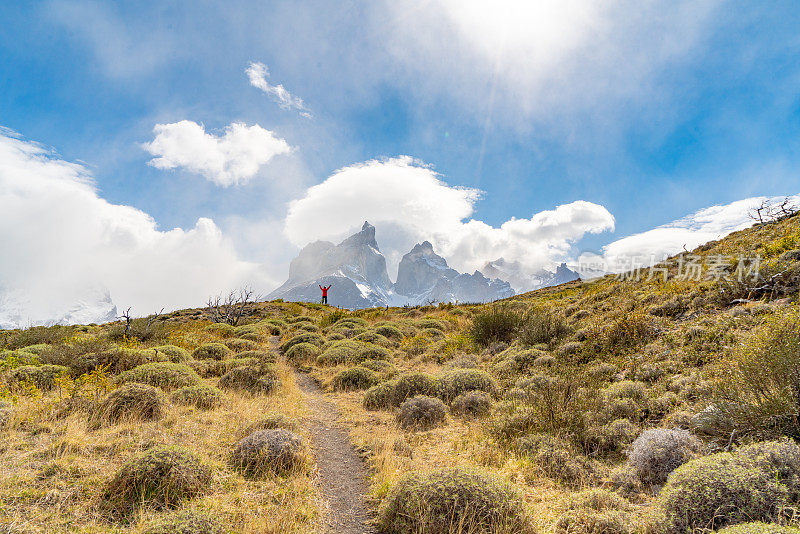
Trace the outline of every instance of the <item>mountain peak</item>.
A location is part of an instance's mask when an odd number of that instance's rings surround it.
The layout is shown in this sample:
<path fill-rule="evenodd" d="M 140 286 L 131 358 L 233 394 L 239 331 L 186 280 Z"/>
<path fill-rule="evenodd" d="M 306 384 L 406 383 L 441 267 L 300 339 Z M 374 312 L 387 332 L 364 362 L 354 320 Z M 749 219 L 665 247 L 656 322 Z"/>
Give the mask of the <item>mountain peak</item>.
<path fill-rule="evenodd" d="M 411 254 L 416 253 L 421 253 L 432 254 L 434 253 L 432 244 L 426 240 L 421 243 L 417 243 L 410 252 Z"/>
<path fill-rule="evenodd" d="M 367 245 L 377 250 L 379 250 L 376 238 L 376 228 L 367 221 L 365 221 L 360 231 L 352 235 L 343 241 L 339 246 L 354 246 Z"/>

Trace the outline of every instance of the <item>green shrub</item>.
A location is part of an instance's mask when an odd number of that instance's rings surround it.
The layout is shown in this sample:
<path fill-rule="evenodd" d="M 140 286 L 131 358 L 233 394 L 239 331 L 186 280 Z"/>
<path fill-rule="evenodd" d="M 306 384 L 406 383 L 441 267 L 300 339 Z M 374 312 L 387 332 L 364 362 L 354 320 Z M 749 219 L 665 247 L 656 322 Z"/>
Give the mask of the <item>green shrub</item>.
<path fill-rule="evenodd" d="M 201 346 L 194 350 L 193 357 L 198 360 L 223 360 L 231 356 L 233 352 L 226 345 L 219 343 L 208 343 Z"/>
<path fill-rule="evenodd" d="M 702 444 L 686 430 L 649 429 L 645 431 L 633 442 L 629 455 L 629 462 L 641 480 L 647 484 L 661 485 L 665 483 L 669 474 L 676 468 L 693 459 L 701 452 Z"/>
<path fill-rule="evenodd" d="M 150 523 L 144 530 L 142 534 L 225 534 L 226 530 L 221 520 L 217 517 L 207 512 L 202 512 L 189 509 L 185 509 L 167 515 Z"/>
<path fill-rule="evenodd" d="M 666 516 L 666 529 L 668 533 L 680 533 L 696 528 L 719 528 L 732 524 L 749 521 L 767 521 L 780 520 L 785 507 L 798 504 L 791 488 L 795 488 L 800 474 L 800 447 L 791 441 L 760 443 L 731 453 L 725 452 L 695 459 L 681 466 L 671 473 L 659 496 L 659 503 Z M 773 452 L 780 452 L 777 464 L 773 463 Z"/>
<path fill-rule="evenodd" d="M 275 363 L 276 357 L 274 353 L 263 350 L 246 350 L 248 351 L 239 352 L 232 361 L 239 361 L 250 360 L 262 363 Z"/>
<path fill-rule="evenodd" d="M 154 347 L 152 350 L 156 352 L 165 354 L 170 362 L 177 363 L 181 363 L 185 362 L 191 358 L 190 353 L 185 349 L 172 345 L 163 345 Z"/>
<path fill-rule="evenodd" d="M 582 487 L 595 481 L 597 477 L 595 466 L 570 443 L 566 440 L 549 434 L 536 433 L 524 436 L 517 441 L 517 449 L 518 455 L 529 460 L 538 475 L 552 479 L 573 488 Z"/>
<path fill-rule="evenodd" d="M 389 325 L 383 325 L 385 326 L 380 326 L 375 329 L 376 333 L 388 339 L 393 340 L 399 341 L 404 337 L 402 332 L 397 328 L 393 326 Z"/>
<path fill-rule="evenodd" d="M 519 338 L 522 343 L 528 346 L 533 346 L 539 344 L 552 344 L 568 336 L 571 332 L 570 328 L 562 317 L 544 309 L 532 308 L 523 316 L 519 329 Z"/>
<path fill-rule="evenodd" d="M 322 346 L 325 340 L 322 336 L 316 333 L 301 333 L 303 334 L 296 335 L 280 345 L 280 350 L 284 355 L 293 346 L 302 343 L 309 343 L 319 347 Z"/>
<path fill-rule="evenodd" d="M 354 361 L 363 345 L 357 342 L 350 340 L 335 341 L 326 347 L 325 346 L 322 353 L 317 359 L 318 365 L 337 365 Z"/>
<path fill-rule="evenodd" d="M 242 437 L 246 437 L 254 432 L 261 430 L 284 429 L 292 431 L 296 430 L 297 424 L 282 414 L 272 412 L 274 413 L 268 413 L 247 427 Z"/>
<path fill-rule="evenodd" d="M 533 367 L 538 359 L 547 355 L 545 352 L 535 349 L 520 350 L 516 345 L 498 354 L 500 360 L 492 366 L 492 370 L 498 377 L 505 378 L 509 378 L 519 374 L 525 370 Z"/>
<path fill-rule="evenodd" d="M 503 342 L 510 343 L 516 336 L 521 323 L 521 319 L 520 314 L 507 307 L 501 306 L 491 306 L 473 316 L 470 330 L 470 334 L 475 343 L 481 346 L 487 346 L 494 342 Z"/>
<path fill-rule="evenodd" d="M 106 484 L 101 495 L 101 507 L 116 519 L 126 517 L 143 505 L 149 508 L 160 509 L 176 508 L 185 501 L 206 492 L 209 488 L 212 478 L 212 470 L 190 451 L 176 447 L 162 447 L 153 448 L 129 460 Z"/>
<path fill-rule="evenodd" d="M 394 381 L 389 381 L 373 386 L 366 391 L 363 400 L 363 407 L 368 410 L 388 409 L 392 407 L 396 384 Z"/>
<path fill-rule="evenodd" d="M 354 337 L 354 340 L 364 343 L 368 343 L 380 346 L 387 346 L 392 343 L 385 337 L 373 331 L 366 331 Z"/>
<path fill-rule="evenodd" d="M 392 396 L 392 404 L 397 407 L 404 401 L 409 398 L 418 395 L 436 396 L 438 392 L 438 386 L 434 377 L 425 373 L 417 372 L 401 375 L 394 382 L 394 390 Z"/>
<path fill-rule="evenodd" d="M 383 378 L 394 376 L 397 372 L 396 368 L 392 364 L 385 360 L 373 360 L 371 359 L 360 362 L 359 366 L 370 370 L 381 375 Z"/>
<path fill-rule="evenodd" d="M 718 534 L 800 534 L 800 528 L 786 526 L 782 526 L 777 524 L 768 524 L 761 522 L 750 522 L 739 524 L 734 526 L 730 526 L 718 531 Z"/>
<path fill-rule="evenodd" d="M 309 343 L 298 343 L 287 350 L 286 355 L 286 359 L 290 362 L 297 365 L 300 364 L 307 364 L 316 360 L 320 353 L 319 349 L 316 345 Z"/>
<path fill-rule="evenodd" d="M 223 393 L 217 388 L 203 384 L 186 386 L 175 391 L 172 395 L 171 400 L 176 404 L 196 407 L 202 409 L 212 409 L 222 404 L 224 397 Z"/>
<path fill-rule="evenodd" d="M 235 331 L 234 327 L 228 324 L 224 323 L 213 323 L 205 327 L 207 331 L 221 338 L 226 338 L 234 336 Z"/>
<path fill-rule="evenodd" d="M 78 376 L 89 372 L 101 365 L 108 373 L 117 374 L 127 371 L 144 364 L 160 361 L 167 361 L 170 357 L 165 353 L 157 352 L 152 349 L 135 349 L 115 347 L 95 353 L 86 354 L 73 358 L 70 363 L 71 375 Z"/>
<path fill-rule="evenodd" d="M 342 370 L 336 374 L 332 380 L 333 389 L 337 391 L 362 390 L 370 387 L 379 380 L 375 372 L 363 367 L 358 366 Z"/>
<path fill-rule="evenodd" d="M 423 395 L 418 395 L 404 401 L 400 406 L 398 416 L 398 420 L 401 426 L 406 429 L 428 430 L 444 423 L 446 419 L 446 407 L 440 399 Z"/>
<path fill-rule="evenodd" d="M 436 319 L 423 319 L 416 322 L 417 327 L 424 330 L 429 329 L 434 329 L 442 331 L 446 331 L 446 326 L 444 322 Z"/>
<path fill-rule="evenodd" d="M 389 534 L 403 534 L 423 532 L 427 534 L 451 534 L 454 528 L 465 534 L 482 532 L 501 533 L 526 533 L 532 531 L 519 496 L 510 486 L 489 475 L 465 469 L 449 469 L 426 474 L 411 474 L 399 481 L 387 496 L 381 508 L 379 521 L 382 530 Z"/>
<path fill-rule="evenodd" d="M 52 350 L 52 345 L 44 343 L 40 343 L 38 344 L 30 345 L 22 347 L 18 350 L 22 351 L 39 356 L 40 356 Z"/>
<path fill-rule="evenodd" d="M 720 368 L 720 377 L 715 393 L 715 407 L 719 416 L 716 420 L 720 426 L 708 425 L 705 429 L 709 437 L 724 441 L 729 440 L 731 428 L 735 429 L 738 436 L 747 436 L 759 439 L 768 439 L 785 435 L 800 439 L 800 405 L 797 401 L 800 396 L 800 347 L 800 311 L 795 307 L 764 320 L 764 324 L 738 346 L 732 364 Z"/>
<path fill-rule="evenodd" d="M 438 385 L 439 395 L 444 401 L 449 403 L 458 396 L 469 391 L 483 391 L 494 396 L 497 392 L 497 385 L 493 379 L 485 372 L 477 369 L 456 369 L 445 373 L 438 379 Z"/>
<path fill-rule="evenodd" d="M 491 395 L 483 391 L 470 391 L 456 397 L 451 404 L 451 410 L 454 414 L 474 418 L 489 416 L 493 404 Z"/>
<path fill-rule="evenodd" d="M 229 348 L 235 352 L 240 353 L 246 351 L 254 351 L 259 348 L 259 344 L 253 341 L 245 339 L 237 338 L 231 338 L 226 340 L 224 344 Z"/>
<path fill-rule="evenodd" d="M 103 424 L 111 424 L 126 420 L 153 420 L 160 419 L 164 411 L 165 403 L 161 392 L 153 386 L 135 383 L 126 383 L 110 393 L 101 401 L 97 410 L 90 415 L 90 422 L 94 427 Z"/>
<path fill-rule="evenodd" d="M 578 493 L 572 496 L 567 511 L 556 521 L 555 530 L 557 534 L 633 534 L 640 531 L 638 527 L 632 520 L 631 516 L 632 506 L 620 496 L 602 489 L 596 488 Z"/>
<path fill-rule="evenodd" d="M 218 386 L 223 389 L 229 389 L 239 391 L 246 391 L 252 394 L 268 394 L 275 390 L 279 384 L 277 376 L 273 368 L 269 366 L 260 365 L 256 366 L 237 367 L 232 369 L 226 373 L 220 378 Z"/>
<path fill-rule="evenodd" d="M 42 390 L 50 390 L 55 386 L 57 377 L 65 377 L 69 375 L 69 369 L 63 366 L 46 364 L 38 366 L 23 366 L 12 369 L 8 379 L 11 386 L 19 386 L 25 383 L 31 383 Z"/>
<path fill-rule="evenodd" d="M 252 433 L 238 442 L 235 446 L 231 456 L 231 462 L 235 468 L 248 475 L 261 475 L 267 473 L 283 474 L 301 468 L 305 465 L 304 444 L 301 437 L 286 429 L 279 428 L 267 430 L 259 430 Z"/>
<path fill-rule="evenodd" d="M 136 382 L 158 387 L 166 391 L 168 391 L 188 386 L 198 385 L 201 381 L 200 376 L 190 367 L 184 364 L 165 362 L 156 362 L 142 365 L 120 375 L 118 380 L 122 383 L 129 382 Z"/>

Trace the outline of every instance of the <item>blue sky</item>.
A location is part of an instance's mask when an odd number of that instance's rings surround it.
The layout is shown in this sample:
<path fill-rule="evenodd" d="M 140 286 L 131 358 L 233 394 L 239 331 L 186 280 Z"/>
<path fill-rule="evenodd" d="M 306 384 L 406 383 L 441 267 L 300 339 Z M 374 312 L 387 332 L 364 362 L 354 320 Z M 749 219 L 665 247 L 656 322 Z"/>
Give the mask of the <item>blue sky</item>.
<path fill-rule="evenodd" d="M 798 192 L 796 170 L 800 155 L 800 12 L 794 2 L 747 3 L 722 1 L 645 3 L 430 1 L 390 2 L 83 2 L 0 2 L 0 125 L 56 150 L 63 160 L 82 163 L 92 174 L 100 197 L 114 204 L 132 206 L 154 217 L 160 230 L 193 227 L 199 217 L 210 217 L 232 241 L 242 260 L 270 263 L 274 279 L 310 233 L 286 239 L 284 225 L 288 203 L 306 196 L 308 187 L 324 182 L 335 170 L 372 160 L 407 155 L 433 168 L 447 186 L 479 189 L 482 193 L 468 217 L 493 227 L 582 199 L 603 207 L 614 216 L 614 231 L 580 232 L 570 242 L 571 249 L 595 249 L 624 236 L 648 230 L 713 205 L 761 195 L 788 195 Z M 154 156 L 142 147 L 154 139 L 154 126 L 192 120 L 217 136 L 234 121 L 262 127 L 293 147 L 291 153 L 276 155 L 243 184 L 223 187 L 183 166 L 164 170 L 147 164 Z M 280 84 L 303 101 L 312 116 L 281 108 L 272 96 L 251 85 L 244 71 L 252 61 L 268 66 L 270 84 Z M 343 234 L 351 222 L 332 230 L 319 220 L 320 238 Z"/>

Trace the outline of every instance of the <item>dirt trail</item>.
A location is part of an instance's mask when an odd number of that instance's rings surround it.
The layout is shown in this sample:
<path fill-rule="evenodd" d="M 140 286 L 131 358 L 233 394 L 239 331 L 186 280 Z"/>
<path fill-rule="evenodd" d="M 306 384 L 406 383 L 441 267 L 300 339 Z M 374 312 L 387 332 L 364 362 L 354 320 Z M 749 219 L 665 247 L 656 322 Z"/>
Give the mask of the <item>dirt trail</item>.
<path fill-rule="evenodd" d="M 371 523 L 372 515 L 366 503 L 367 483 L 367 469 L 352 445 L 347 431 L 337 423 L 341 413 L 334 403 L 324 398 L 322 391 L 314 380 L 306 374 L 295 372 L 298 385 L 305 397 L 311 414 L 305 422 L 312 436 L 311 446 L 316 459 L 320 487 L 327 506 L 323 527 L 325 532 L 348 534 L 364 534 L 377 532 Z"/>

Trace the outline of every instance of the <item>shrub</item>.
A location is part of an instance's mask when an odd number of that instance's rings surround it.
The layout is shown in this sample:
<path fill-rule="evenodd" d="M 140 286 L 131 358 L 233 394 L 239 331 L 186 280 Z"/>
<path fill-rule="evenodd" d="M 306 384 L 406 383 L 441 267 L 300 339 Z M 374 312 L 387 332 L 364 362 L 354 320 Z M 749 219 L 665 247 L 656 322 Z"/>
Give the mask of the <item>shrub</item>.
<path fill-rule="evenodd" d="M 404 337 L 402 332 L 397 328 L 393 326 L 389 325 L 385 325 L 376 328 L 375 331 L 378 334 L 388 339 L 395 340 L 400 340 Z"/>
<path fill-rule="evenodd" d="M 386 346 L 391 344 L 389 340 L 385 337 L 378 333 L 373 331 L 366 331 L 354 337 L 354 340 L 364 343 L 369 343 L 374 344 L 380 346 Z"/>
<path fill-rule="evenodd" d="M 495 382 L 488 374 L 483 371 L 475 369 L 456 369 L 445 373 L 438 379 L 439 390 L 439 394 L 444 401 L 449 403 L 456 397 L 469 391 L 479 390 L 493 395 L 497 393 L 497 386 Z"/>
<path fill-rule="evenodd" d="M 630 512 L 632 508 L 630 504 L 619 496 L 602 489 L 595 488 L 581 492 L 571 497 L 568 509 L 556 522 L 555 531 L 559 534 L 632 534 L 640 531 L 631 521 Z"/>
<path fill-rule="evenodd" d="M 712 425 L 707 429 L 711 437 L 726 441 L 730 435 L 728 426 L 736 429 L 737 434 L 762 439 L 767 439 L 787 435 L 800 439 L 800 404 L 796 403 L 800 395 L 800 381 L 797 370 L 800 366 L 800 311 L 793 308 L 765 320 L 763 326 L 755 331 L 738 347 L 731 365 L 720 369 L 721 378 L 717 384 L 715 405 L 720 417 L 718 421 L 723 424 L 717 433 Z"/>
<path fill-rule="evenodd" d="M 650 316 L 640 313 L 626 313 L 609 325 L 603 328 L 601 332 L 599 341 L 607 350 L 624 349 L 632 348 L 640 344 L 649 341 L 655 337 L 658 333 L 654 323 Z"/>
<path fill-rule="evenodd" d="M 41 390 L 50 390 L 55 386 L 57 378 L 68 376 L 70 370 L 64 366 L 44 364 L 46 365 L 34 366 L 28 365 L 14 368 L 9 375 L 9 383 L 13 386 L 19 386 L 26 382 L 34 384 Z"/>
<path fill-rule="evenodd" d="M 218 384 L 219 388 L 241 391 L 246 391 L 252 394 L 268 394 L 275 390 L 279 383 L 277 376 L 273 368 L 269 366 L 260 365 L 256 366 L 237 367 L 230 370 L 221 377 Z"/>
<path fill-rule="evenodd" d="M 144 530 L 142 534 L 224 534 L 226 530 L 219 518 L 209 513 L 187 509 L 175 512 L 156 520 L 148 525 Z"/>
<path fill-rule="evenodd" d="M 476 355 L 463 355 L 463 354 L 455 357 L 444 364 L 444 368 L 448 370 L 457 369 L 475 369 L 479 367 L 479 361 Z"/>
<path fill-rule="evenodd" d="M 172 390 L 188 386 L 198 385 L 201 381 L 200 376 L 190 367 L 184 364 L 165 362 L 156 362 L 142 365 L 120 375 L 118 380 L 122 383 L 129 382 L 137 382 L 161 388 L 166 391 Z"/>
<path fill-rule="evenodd" d="M 288 361 L 294 364 L 307 364 L 313 362 L 318 356 L 320 352 L 319 349 L 316 345 L 309 343 L 298 343 L 289 348 L 285 354 Z"/>
<path fill-rule="evenodd" d="M 661 485 L 665 483 L 669 474 L 678 467 L 698 456 L 701 450 L 701 442 L 685 430 L 650 429 L 645 431 L 633 442 L 629 455 L 629 462 L 641 480 L 647 484 Z"/>
<path fill-rule="evenodd" d="M 166 353 L 158 353 L 152 349 L 144 350 L 116 347 L 90 354 L 84 354 L 71 359 L 70 366 L 73 377 L 90 372 L 96 367 L 101 366 L 108 372 L 114 374 L 124 372 L 144 364 L 159 361 L 165 361 L 169 359 Z"/>
<path fill-rule="evenodd" d="M 380 511 L 380 524 L 383 531 L 392 534 L 402 534 L 422 532 L 429 534 L 451 534 L 454 527 L 457 531 L 466 533 L 489 532 L 497 533 L 502 532 L 526 533 L 532 531 L 519 497 L 511 487 L 491 476 L 465 469 L 448 469 L 426 474 L 411 474 L 399 481 L 388 494 Z"/>
<path fill-rule="evenodd" d="M 514 346 L 497 355 L 502 359 L 493 365 L 492 371 L 498 376 L 504 378 L 511 377 L 533 366 L 537 359 L 547 354 L 537 349 L 520 350 L 518 347 Z"/>
<path fill-rule="evenodd" d="M 522 343 L 528 346 L 533 346 L 539 344 L 551 344 L 569 335 L 572 332 L 570 328 L 562 317 L 547 310 L 536 308 L 532 308 L 523 317 L 519 329 L 519 338 Z"/>
<path fill-rule="evenodd" d="M 392 406 L 396 383 L 392 381 L 382 383 L 369 388 L 366 392 L 363 399 L 363 407 L 368 410 L 388 409 Z"/>
<path fill-rule="evenodd" d="M 398 420 L 404 429 L 410 429 L 427 430 L 438 426 L 444 422 L 446 418 L 446 407 L 442 401 L 437 398 L 422 395 L 418 395 L 404 401 L 400 406 L 400 410 L 398 414 Z"/>
<path fill-rule="evenodd" d="M 262 430 L 283 429 L 293 431 L 296 429 L 297 425 L 282 414 L 278 413 L 268 413 L 248 426 L 243 435 L 244 438 L 256 431 Z"/>
<path fill-rule="evenodd" d="M 126 419 L 147 420 L 153 420 L 158 419 L 162 416 L 165 404 L 161 392 L 153 386 L 135 383 L 127 383 L 108 394 L 101 402 L 97 411 L 89 417 L 94 426 L 103 423 L 115 423 Z"/>
<path fill-rule="evenodd" d="M 740 448 L 736 453 L 741 457 L 757 464 L 763 469 L 770 472 L 774 470 L 778 479 L 786 486 L 789 493 L 789 499 L 794 503 L 800 502 L 800 446 L 794 441 L 787 438 L 778 440 L 756 443 Z"/>
<path fill-rule="evenodd" d="M 492 306 L 477 314 L 472 319 L 472 324 L 470 328 L 470 334 L 475 343 L 484 347 L 493 342 L 505 342 L 510 343 L 517 334 L 521 321 L 520 315 L 516 312 L 506 307 L 500 306 Z"/>
<path fill-rule="evenodd" d="M 425 373 L 415 372 L 399 376 L 394 383 L 394 390 L 392 396 L 392 404 L 397 407 L 408 398 L 418 395 L 426 395 L 431 396 L 436 395 L 438 391 L 437 382 L 432 376 Z"/>
<path fill-rule="evenodd" d="M 786 526 L 782 526 L 777 524 L 768 524 L 761 522 L 749 522 L 733 526 L 727 527 L 718 531 L 718 534 L 800 534 L 800 528 Z"/>
<path fill-rule="evenodd" d="M 115 517 L 123 518 L 129 515 L 141 505 L 157 509 L 175 508 L 186 500 L 206 492 L 212 480 L 212 470 L 190 451 L 181 448 L 160 446 L 151 449 L 129 460 L 107 483 L 101 495 L 101 507 Z"/>
<path fill-rule="evenodd" d="M 723 452 L 693 460 L 677 468 L 669 477 L 659 496 L 659 503 L 666 517 L 666 532 L 675 534 L 699 528 L 716 528 L 747 521 L 766 521 L 779 520 L 784 508 L 792 504 L 790 492 L 777 467 L 768 461 L 763 461 L 764 455 L 753 453 L 758 449 L 743 449 L 734 453 Z M 772 444 L 759 444 L 765 451 L 771 448 Z"/>
<path fill-rule="evenodd" d="M 217 388 L 203 384 L 198 385 L 186 386 L 175 391 L 172 395 L 171 400 L 176 404 L 192 406 L 202 409 L 211 409 L 221 405 L 224 398 L 223 393 Z"/>
<path fill-rule="evenodd" d="M 316 333 L 302 333 L 291 338 L 285 342 L 280 346 L 280 350 L 284 355 L 291 347 L 300 343 L 309 343 L 319 347 L 323 345 L 324 339 L 322 336 Z"/>
<path fill-rule="evenodd" d="M 261 363 L 275 363 L 276 359 L 275 354 L 264 350 L 248 350 L 236 354 L 236 357 L 231 361 L 251 361 Z"/>
<path fill-rule="evenodd" d="M 236 353 L 240 353 L 246 351 L 254 351 L 259 348 L 259 344 L 253 341 L 239 338 L 232 338 L 225 341 L 225 345 Z"/>
<path fill-rule="evenodd" d="M 214 360 L 223 360 L 229 357 L 232 353 L 231 349 L 220 343 L 208 343 L 201 346 L 194 350 L 193 355 L 194 359 L 203 360 L 209 359 Z"/>
<path fill-rule="evenodd" d="M 332 380 L 333 389 L 338 391 L 343 390 L 359 390 L 368 388 L 378 381 L 377 374 L 373 371 L 364 367 L 356 366 L 356 367 L 345 369 L 337 373 Z"/>
<path fill-rule="evenodd" d="M 205 327 L 207 331 L 221 338 L 226 338 L 234 336 L 235 331 L 234 327 L 228 324 L 224 323 L 213 323 Z"/>
<path fill-rule="evenodd" d="M 358 353 L 362 349 L 362 344 L 349 340 L 335 341 L 326 347 L 325 346 L 322 353 L 317 359 L 318 365 L 335 365 L 342 364 L 349 361 L 353 361 Z"/>
<path fill-rule="evenodd" d="M 235 445 L 231 459 L 233 466 L 247 475 L 260 475 L 266 473 L 284 474 L 304 466 L 304 445 L 301 437 L 286 429 L 280 429 L 260 430 L 256 431 L 241 440 Z"/>
<path fill-rule="evenodd" d="M 52 350 L 52 345 L 45 343 L 40 343 L 22 347 L 21 346 L 19 350 L 35 355 L 40 356 L 49 351 Z"/>
<path fill-rule="evenodd" d="M 434 329 L 442 331 L 442 332 L 446 330 L 446 326 L 444 322 L 436 319 L 426 318 L 428 319 L 421 319 L 416 322 L 417 327 L 424 330 L 430 329 Z"/>
<path fill-rule="evenodd" d="M 470 391 L 456 397 L 451 404 L 451 411 L 455 414 L 470 417 L 483 417 L 490 414 L 492 406 L 492 397 L 487 393 L 483 391 Z"/>
<path fill-rule="evenodd" d="M 152 349 L 155 353 L 161 353 L 165 354 L 170 362 L 177 363 L 182 363 L 190 359 L 190 353 L 185 349 L 172 345 L 160 345 L 162 346 L 157 346 Z"/>
<path fill-rule="evenodd" d="M 590 483 L 596 479 L 596 471 L 593 464 L 581 454 L 567 440 L 548 434 L 535 433 L 520 438 L 517 443 L 517 451 L 520 456 L 528 459 L 536 469 L 538 475 L 543 476 L 562 483 L 574 488 L 583 486 Z"/>
<path fill-rule="evenodd" d="M 397 372 L 396 368 L 389 362 L 384 360 L 373 360 L 371 359 L 360 362 L 359 366 L 373 371 L 385 377 L 394 376 Z"/>
<path fill-rule="evenodd" d="M 633 442 L 639 432 L 639 428 L 628 419 L 622 419 L 615 420 L 601 427 L 599 433 L 599 446 L 601 452 L 622 452 Z"/>
<path fill-rule="evenodd" d="M 351 361 L 355 363 L 370 359 L 375 360 L 388 360 L 390 355 L 389 351 L 385 348 L 373 345 L 364 345 L 359 348 L 357 355 L 355 355 Z"/>

